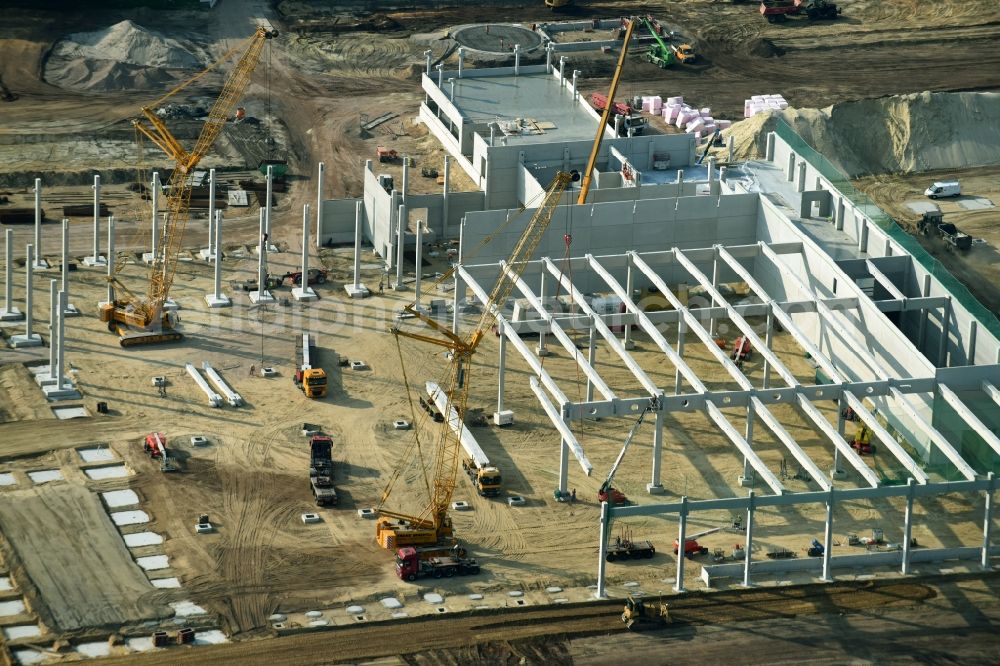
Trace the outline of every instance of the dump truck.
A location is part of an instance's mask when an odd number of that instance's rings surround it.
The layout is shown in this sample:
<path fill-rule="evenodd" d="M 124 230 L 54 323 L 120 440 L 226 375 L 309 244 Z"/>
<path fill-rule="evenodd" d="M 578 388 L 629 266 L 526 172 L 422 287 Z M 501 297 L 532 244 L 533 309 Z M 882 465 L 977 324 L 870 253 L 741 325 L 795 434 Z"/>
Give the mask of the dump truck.
<path fill-rule="evenodd" d="M 500 495 L 502 491 L 502 475 L 499 469 L 492 464 L 472 434 L 459 417 L 455 409 L 447 404 L 447 397 L 435 382 L 427 381 L 425 387 L 432 404 L 440 414 L 448 414 L 449 426 L 458 434 L 461 445 L 467 455 L 462 461 L 463 468 L 469 477 L 479 495 L 486 497 L 495 497 Z"/>
<path fill-rule="evenodd" d="M 332 438 L 325 435 L 315 435 L 310 440 L 310 465 L 309 474 L 310 486 L 317 506 L 335 506 L 338 502 L 338 497 L 333 482 Z"/>
<path fill-rule="evenodd" d="M 456 555 L 448 556 L 439 556 L 422 558 L 414 547 L 405 547 L 397 550 L 396 559 L 396 573 L 400 579 L 412 582 L 421 577 L 448 578 L 458 575 L 474 575 L 480 573 L 481 568 L 476 559 Z"/>
<path fill-rule="evenodd" d="M 388 148 L 384 146 L 377 146 L 376 151 L 378 161 L 382 163 L 395 161 L 400 157 L 396 150 Z"/>
<path fill-rule="evenodd" d="M 292 381 L 310 398 L 324 398 L 327 394 L 327 376 L 324 370 L 313 365 L 318 363 L 315 349 L 316 345 L 314 337 L 306 332 L 296 338 L 296 352 L 297 368 Z"/>

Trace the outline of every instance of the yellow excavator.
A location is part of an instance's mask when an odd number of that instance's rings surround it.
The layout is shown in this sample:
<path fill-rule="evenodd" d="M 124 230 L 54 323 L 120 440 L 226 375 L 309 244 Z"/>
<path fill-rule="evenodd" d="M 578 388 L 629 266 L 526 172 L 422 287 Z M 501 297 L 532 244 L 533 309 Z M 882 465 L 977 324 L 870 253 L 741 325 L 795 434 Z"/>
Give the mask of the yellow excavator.
<path fill-rule="evenodd" d="M 112 332 L 118 332 L 123 347 L 179 340 L 184 336 L 176 329 L 173 313 L 163 310 L 173 281 L 185 226 L 188 221 L 192 183 L 190 177 L 196 167 L 212 146 L 239 102 L 261 57 L 266 41 L 277 36 L 277 31 L 259 26 L 249 40 L 226 53 L 220 60 L 151 104 L 141 108 L 142 117 L 132 121 L 137 132 L 149 139 L 174 161 L 174 168 L 168 184 L 165 218 L 160 226 L 157 250 L 150 263 L 148 283 L 145 296 L 133 293 L 116 277 L 125 264 L 115 259 L 114 274 L 108 278 L 114 289 L 114 299 L 100 307 L 99 316 Z M 193 148 L 189 152 L 170 131 L 155 110 L 159 105 L 238 53 L 242 53 L 209 113 Z"/>
<path fill-rule="evenodd" d="M 460 422 L 464 422 L 473 369 L 472 362 L 478 347 L 495 322 L 498 311 L 507 301 L 543 236 L 566 189 L 580 178 L 579 173 L 559 171 L 549 185 L 541 202 L 516 243 L 495 282 L 476 326 L 463 336 L 453 334 L 450 328 L 427 316 L 413 302 L 403 310 L 430 328 L 432 334 L 402 330 L 398 325 L 390 329 L 399 346 L 400 336 L 439 346 L 449 351 L 448 382 L 441 384 L 448 402 L 442 413 L 457 412 Z M 376 542 L 401 557 L 400 549 L 413 547 L 429 555 L 446 547 L 458 549 L 448 511 L 456 484 L 460 446 L 459 436 L 450 426 L 447 419 L 443 419 L 438 429 L 432 489 L 428 488 L 430 500 L 419 514 L 410 514 L 387 509 L 385 504 L 405 466 L 405 461 L 399 465 L 390 477 L 377 508 Z M 599 124 L 578 197 L 578 203 L 585 203 L 607 123 L 607 109 Z M 621 74 L 630 38 L 636 21 L 632 19 L 628 25 L 626 37 L 611 84 L 609 99 L 613 99 Z M 416 445 L 420 447 L 419 428 L 415 428 Z M 402 376 L 409 392 L 404 364 Z"/>

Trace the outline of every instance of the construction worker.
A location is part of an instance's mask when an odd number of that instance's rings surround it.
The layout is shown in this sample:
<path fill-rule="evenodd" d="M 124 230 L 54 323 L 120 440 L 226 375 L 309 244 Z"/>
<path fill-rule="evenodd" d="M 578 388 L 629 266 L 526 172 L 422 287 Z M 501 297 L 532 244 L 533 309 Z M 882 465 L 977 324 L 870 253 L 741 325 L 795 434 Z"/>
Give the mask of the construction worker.
<path fill-rule="evenodd" d="M 256 370 L 255 364 L 251 364 L 249 371 L 249 376 L 251 376 L 251 377 L 255 376 Z"/>
<path fill-rule="evenodd" d="M 160 397 L 166 397 L 166 386 L 165 382 L 163 383 L 158 384 L 158 393 Z"/>
<path fill-rule="evenodd" d="M 576 499 L 576 490 L 577 489 L 573 488 L 571 494 L 571 501 L 575 503 Z"/>
<path fill-rule="evenodd" d="M 378 286 L 379 294 L 379 295 L 383 295 L 384 293 L 384 278 L 380 278 L 380 281 Z"/>

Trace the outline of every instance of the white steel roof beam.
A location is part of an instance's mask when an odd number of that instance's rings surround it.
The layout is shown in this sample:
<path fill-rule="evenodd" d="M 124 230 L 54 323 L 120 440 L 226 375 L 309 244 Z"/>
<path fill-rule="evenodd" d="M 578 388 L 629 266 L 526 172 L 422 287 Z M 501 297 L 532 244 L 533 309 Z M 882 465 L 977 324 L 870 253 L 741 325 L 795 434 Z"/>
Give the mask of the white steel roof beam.
<path fill-rule="evenodd" d="M 522 278 L 512 271 L 506 262 L 501 262 L 502 269 L 515 284 L 517 288 L 543 320 L 549 325 L 550 331 L 572 357 L 597 390 L 608 400 L 614 400 L 616 395 L 569 337 L 567 333 L 545 308 L 537 296 L 525 282 Z"/>
<path fill-rule="evenodd" d="M 974 480 L 977 474 L 960 455 L 957 451 L 939 431 L 924 420 L 901 391 L 895 387 L 890 387 L 890 393 L 898 405 L 929 437 L 932 441 L 956 467 L 961 474 L 968 480 Z"/>
<path fill-rule="evenodd" d="M 815 406 L 804 395 L 798 394 L 798 401 L 799 405 L 805 413 L 816 425 L 833 443 L 840 453 L 872 487 L 878 487 L 879 480 L 872 470 L 861 458 Z"/>
<path fill-rule="evenodd" d="M 874 416 L 866 409 L 861 401 L 851 391 L 844 391 L 844 396 L 848 405 L 855 411 L 864 423 L 872 432 L 889 450 L 918 483 L 924 484 L 929 480 L 923 471 L 898 443 L 892 435 L 885 430 Z"/>
<path fill-rule="evenodd" d="M 906 300 L 906 296 L 870 259 L 865 261 L 869 272 L 875 280 L 881 284 L 896 300 Z"/>
<path fill-rule="evenodd" d="M 764 404 L 755 397 L 751 399 L 754 405 L 755 412 L 761 420 L 785 446 L 799 463 L 824 490 L 829 490 L 831 486 L 829 479 L 816 465 L 812 459 L 804 452 L 794 439 L 768 409 Z"/>
<path fill-rule="evenodd" d="M 988 381 L 984 380 L 981 385 L 984 392 L 986 392 L 1000 407 L 1000 392 L 995 385 Z"/>
<path fill-rule="evenodd" d="M 529 377 L 529 384 L 542 407 L 576 458 L 587 476 L 591 475 L 593 468 L 581 446 L 555 406 L 551 402 L 539 383 L 534 377 Z"/>
<path fill-rule="evenodd" d="M 545 257 L 543 261 L 547 269 L 561 284 L 585 313 L 591 316 L 598 331 L 633 374 L 637 380 L 651 396 L 658 396 L 664 393 L 642 369 L 604 322 L 600 319 L 566 275 L 553 264 L 549 258 Z"/>
<path fill-rule="evenodd" d="M 744 456 L 769 487 L 777 494 L 782 494 L 786 490 L 781 483 L 740 434 L 736 430 L 717 406 L 710 400 L 706 400 L 706 409 L 709 416 Z"/>
<path fill-rule="evenodd" d="M 953 390 L 945 384 L 939 382 L 937 386 L 938 394 L 956 411 L 977 434 L 981 436 L 997 455 L 1000 455 L 1000 439 L 976 416 Z"/>

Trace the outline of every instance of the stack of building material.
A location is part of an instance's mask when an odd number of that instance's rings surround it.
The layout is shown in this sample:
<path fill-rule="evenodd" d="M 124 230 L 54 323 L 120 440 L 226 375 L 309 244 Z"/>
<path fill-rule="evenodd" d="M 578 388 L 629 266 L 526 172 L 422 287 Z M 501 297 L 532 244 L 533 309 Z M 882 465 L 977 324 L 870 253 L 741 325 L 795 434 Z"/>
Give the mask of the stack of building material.
<path fill-rule="evenodd" d="M 767 94 L 763 95 L 754 95 L 749 99 L 745 100 L 744 111 L 744 117 L 749 118 L 761 112 L 769 112 L 773 110 L 782 110 L 788 108 L 788 104 L 781 94 Z"/>
<path fill-rule="evenodd" d="M 642 96 L 642 111 L 659 115 L 661 112 L 663 105 L 661 96 Z"/>

